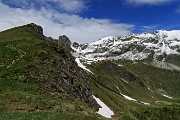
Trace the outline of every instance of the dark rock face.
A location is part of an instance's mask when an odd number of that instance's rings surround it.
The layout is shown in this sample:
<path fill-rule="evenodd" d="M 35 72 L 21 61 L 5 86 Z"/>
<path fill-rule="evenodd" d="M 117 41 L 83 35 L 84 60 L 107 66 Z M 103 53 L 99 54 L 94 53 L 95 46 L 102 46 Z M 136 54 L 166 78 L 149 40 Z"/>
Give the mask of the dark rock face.
<path fill-rule="evenodd" d="M 43 35 L 43 28 L 40 26 L 33 23 L 26 25 L 27 27 L 32 28 L 29 30 L 33 30 L 30 32 L 33 32 L 39 35 Z"/>
<path fill-rule="evenodd" d="M 64 36 L 60 36 L 58 42 L 59 46 L 60 46 L 66 50 L 69 51 L 71 51 L 71 42 L 67 36 L 63 35 Z"/>
<path fill-rule="evenodd" d="M 68 48 L 64 48 L 60 47 L 56 42 L 56 46 L 53 45 L 41 44 L 42 49 L 41 53 L 37 51 L 37 54 L 30 60 L 35 62 L 37 64 L 31 65 L 29 65 L 25 68 L 27 81 L 35 82 L 40 83 L 43 87 L 45 91 L 51 94 L 58 93 L 66 93 L 70 95 L 75 98 L 78 98 L 86 103 L 93 108 L 97 106 L 97 104 L 92 95 L 90 88 L 90 81 L 92 80 L 92 76 L 91 76 L 77 65 L 74 58 L 69 51 L 65 50 Z M 63 45 L 63 46 L 68 47 L 69 44 L 70 46 L 70 42 L 68 38 L 64 36 L 63 35 L 60 39 Z"/>
<path fill-rule="evenodd" d="M 72 46 L 77 49 L 79 46 L 80 45 L 76 42 L 74 42 Z"/>
<path fill-rule="evenodd" d="M 88 46 L 88 44 L 81 44 L 80 46 L 82 50 L 86 49 Z"/>

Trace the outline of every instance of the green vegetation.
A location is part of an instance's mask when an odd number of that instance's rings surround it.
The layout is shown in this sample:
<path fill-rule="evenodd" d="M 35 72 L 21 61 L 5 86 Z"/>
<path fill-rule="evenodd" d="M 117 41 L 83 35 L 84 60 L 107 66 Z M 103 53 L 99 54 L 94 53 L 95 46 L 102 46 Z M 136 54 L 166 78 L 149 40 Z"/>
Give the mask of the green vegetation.
<path fill-rule="evenodd" d="M 106 62 L 102 61 L 103 62 L 94 63 L 87 66 L 91 69 L 98 79 L 94 83 L 92 88 L 95 94 L 111 108 L 115 111 L 114 119 L 125 120 L 179 120 L 180 118 L 180 103 L 179 105 L 180 100 L 178 94 L 172 94 L 172 89 L 179 91 L 180 90 L 178 85 L 179 83 L 179 75 L 178 71 L 174 71 L 162 69 L 154 67 L 150 64 L 148 65 L 149 62 L 144 63 L 140 61 L 133 62 L 131 61 L 110 61 Z M 121 96 L 120 92 L 137 100 L 143 102 L 150 103 L 150 105 L 145 105 L 138 102 L 130 101 Z M 164 91 L 160 91 L 159 88 L 160 87 L 152 86 L 159 83 L 166 85 L 163 87 Z M 168 95 L 174 98 L 172 99 L 166 98 L 162 94 Z M 175 85 L 173 89 L 171 85 Z M 132 81 L 131 78 L 135 78 Z M 122 66 L 118 66 L 118 64 L 121 65 Z M 156 78 L 156 80 L 151 78 Z M 160 76 L 163 74 L 164 76 Z M 154 84 L 150 83 L 154 82 Z M 119 89 L 118 91 L 117 86 Z"/>
<path fill-rule="evenodd" d="M 73 57 L 70 56 L 70 53 L 65 53 L 65 50 L 59 47 L 57 43 L 51 40 L 44 40 L 48 38 L 46 38 L 42 35 L 38 33 L 33 31 L 35 29 L 30 25 L 14 28 L 0 33 L 0 119 L 7 120 L 16 120 L 25 119 L 29 120 L 36 119 L 42 119 L 53 120 L 60 119 L 65 120 L 74 119 L 81 120 L 85 119 L 89 120 L 94 119 L 103 119 L 95 113 L 82 99 L 83 98 L 78 97 L 78 93 L 69 94 L 68 91 L 72 86 L 68 84 L 63 84 L 57 83 L 59 79 L 69 79 L 69 73 L 72 77 L 77 75 L 76 73 L 72 74 L 72 70 L 76 70 L 77 65 L 73 61 Z M 79 80 L 73 82 L 72 88 L 76 88 L 76 85 L 81 85 L 82 87 L 87 83 L 83 83 Z M 82 70 L 78 71 L 83 74 Z M 61 87 L 56 88 L 61 85 Z M 71 71 L 69 67 L 71 67 Z"/>

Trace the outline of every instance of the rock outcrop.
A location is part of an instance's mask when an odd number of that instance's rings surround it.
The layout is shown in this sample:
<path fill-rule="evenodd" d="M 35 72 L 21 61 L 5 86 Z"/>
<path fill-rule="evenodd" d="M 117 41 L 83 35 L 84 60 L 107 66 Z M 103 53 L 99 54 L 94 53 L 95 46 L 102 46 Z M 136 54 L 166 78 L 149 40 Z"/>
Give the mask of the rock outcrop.
<path fill-rule="evenodd" d="M 43 36 L 43 28 L 40 26 L 33 23 L 29 24 L 28 24 L 25 26 L 29 29 L 26 29 L 30 32 L 32 32 L 38 35 Z"/>
<path fill-rule="evenodd" d="M 71 51 L 71 42 L 67 36 L 65 35 L 61 36 L 59 36 L 58 43 L 58 45 L 68 51 Z"/>

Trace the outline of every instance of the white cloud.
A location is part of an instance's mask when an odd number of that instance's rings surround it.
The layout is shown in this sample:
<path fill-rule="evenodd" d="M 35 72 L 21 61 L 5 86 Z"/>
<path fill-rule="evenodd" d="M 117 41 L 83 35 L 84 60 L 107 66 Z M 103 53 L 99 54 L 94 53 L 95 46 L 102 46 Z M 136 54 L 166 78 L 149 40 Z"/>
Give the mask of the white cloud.
<path fill-rule="evenodd" d="M 148 26 L 142 26 L 142 29 L 149 31 L 150 30 L 155 30 L 160 26 L 158 25 L 152 25 Z"/>
<path fill-rule="evenodd" d="M 54 0 L 59 3 L 59 7 L 62 7 L 65 11 L 74 12 L 79 12 L 83 10 L 86 6 L 84 1 L 82 0 Z"/>
<path fill-rule="evenodd" d="M 134 5 L 157 5 L 166 3 L 176 1 L 174 0 L 126 0 L 126 2 L 131 4 Z"/>
<path fill-rule="evenodd" d="M 131 30 L 134 26 L 133 25 L 117 23 L 113 23 L 111 20 L 105 19 L 99 19 L 91 18 L 93 19 L 83 18 L 77 15 L 75 15 L 64 13 L 54 12 L 50 10 L 44 9 L 43 8 L 39 10 L 31 9 L 29 9 L 11 8 L 4 4 L 0 3 L 0 16 L 1 14 L 0 21 L 0 31 L 13 27 L 25 24 L 32 23 L 32 22 L 41 25 L 44 29 L 44 34 L 47 36 L 51 36 L 54 38 L 59 38 L 57 37 L 64 34 L 67 35 L 72 41 L 76 41 L 82 43 L 87 42 L 91 42 L 97 40 L 102 37 L 112 35 L 124 35 L 131 32 Z"/>
<path fill-rule="evenodd" d="M 44 8 L 53 10 L 54 8 L 54 10 L 58 10 L 71 13 L 76 13 L 80 12 L 86 8 L 86 4 L 85 0 L 2 0 L 3 3 L 7 5 L 12 5 L 20 8 L 27 9 L 39 9 Z"/>
<path fill-rule="evenodd" d="M 140 26 L 135 28 L 140 32 L 150 32 L 150 33 L 155 31 L 160 28 L 162 27 L 159 25 L 150 25 L 146 26 Z"/>

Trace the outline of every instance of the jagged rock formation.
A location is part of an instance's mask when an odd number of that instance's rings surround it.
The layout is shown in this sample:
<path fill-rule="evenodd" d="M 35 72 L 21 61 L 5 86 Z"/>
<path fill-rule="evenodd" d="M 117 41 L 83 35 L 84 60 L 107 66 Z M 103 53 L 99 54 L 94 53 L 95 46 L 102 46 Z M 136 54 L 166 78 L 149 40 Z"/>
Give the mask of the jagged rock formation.
<path fill-rule="evenodd" d="M 30 65 L 26 66 L 25 71 L 29 72 L 27 73 L 31 73 L 33 72 L 35 74 L 27 74 L 26 79 L 27 77 L 27 81 L 32 80 L 30 81 L 38 82 L 43 81 L 44 87 L 47 92 L 53 92 L 51 93 L 60 92 L 66 92 L 71 95 L 75 97 L 78 97 L 83 100 L 88 104 L 91 106 L 95 105 L 96 103 L 92 97 L 92 95 L 89 86 L 90 78 L 91 78 L 87 73 L 77 66 L 77 64 L 71 54 L 69 53 L 65 50 L 61 48 L 57 48 L 58 46 L 55 47 L 51 46 L 46 46 L 42 48 L 44 52 L 38 52 L 33 60 L 33 61 L 37 63 L 37 65 Z M 42 69 L 39 68 L 44 68 Z"/>
<path fill-rule="evenodd" d="M 31 28 L 27 30 L 30 30 L 30 32 L 33 32 L 40 35 L 43 35 L 43 28 L 40 26 L 33 23 L 29 24 L 28 24 L 25 26 Z"/>
<path fill-rule="evenodd" d="M 59 46 L 70 52 L 71 50 L 71 42 L 67 36 L 63 35 L 64 36 L 59 36 L 58 43 Z"/>

